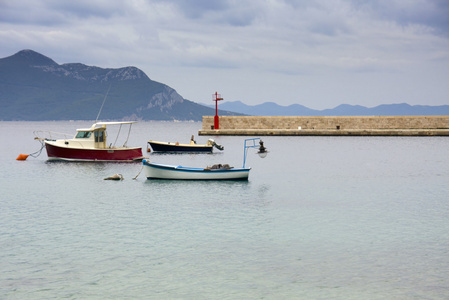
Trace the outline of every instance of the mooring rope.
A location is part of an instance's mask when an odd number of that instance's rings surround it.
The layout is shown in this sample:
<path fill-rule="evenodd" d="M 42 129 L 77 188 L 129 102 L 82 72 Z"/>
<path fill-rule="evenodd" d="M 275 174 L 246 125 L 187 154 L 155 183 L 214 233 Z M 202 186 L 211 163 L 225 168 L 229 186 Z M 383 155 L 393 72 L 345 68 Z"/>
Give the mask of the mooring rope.
<path fill-rule="evenodd" d="M 137 178 L 140 174 L 143 169 L 144 165 L 143 167 L 143 164 L 140 170 L 137 175 L 133 178 L 131 179 L 136 180 Z"/>
<path fill-rule="evenodd" d="M 33 157 L 36 158 L 40 155 L 42 151 L 45 146 L 45 143 L 43 141 L 39 140 L 39 141 L 41 144 L 41 148 L 37 151 L 30 154 L 28 155 Z"/>

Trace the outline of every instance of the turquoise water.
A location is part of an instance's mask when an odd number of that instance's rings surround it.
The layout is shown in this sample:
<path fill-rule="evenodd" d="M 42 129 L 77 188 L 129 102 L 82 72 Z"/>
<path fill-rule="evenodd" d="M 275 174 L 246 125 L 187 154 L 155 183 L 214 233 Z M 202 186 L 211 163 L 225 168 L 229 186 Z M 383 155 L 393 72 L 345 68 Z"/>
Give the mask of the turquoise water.
<path fill-rule="evenodd" d="M 449 139 L 442 137 L 262 137 L 270 153 L 262 160 L 250 149 L 246 165 L 252 167 L 248 182 L 196 182 L 148 181 L 140 172 L 141 164 L 69 163 L 46 162 L 46 154 L 23 161 L 14 160 L 21 153 L 27 154 L 39 150 L 40 144 L 32 139 L 34 129 L 74 133 L 76 128 L 90 127 L 91 122 L 0 122 L 1 209 L 0 216 L 0 299 L 332 299 L 449 299 Z M 173 155 L 149 154 L 153 162 L 198 167 L 220 163 L 241 167 L 243 160 L 243 137 L 212 137 L 226 149 L 215 154 Z M 135 125 L 128 145 L 146 146 L 147 140 L 188 142 L 193 133 L 198 143 L 205 143 L 209 137 L 197 136 L 202 123 L 174 122 L 143 122 Z M 124 174 L 125 180 L 119 182 L 102 180 L 116 173 Z"/>

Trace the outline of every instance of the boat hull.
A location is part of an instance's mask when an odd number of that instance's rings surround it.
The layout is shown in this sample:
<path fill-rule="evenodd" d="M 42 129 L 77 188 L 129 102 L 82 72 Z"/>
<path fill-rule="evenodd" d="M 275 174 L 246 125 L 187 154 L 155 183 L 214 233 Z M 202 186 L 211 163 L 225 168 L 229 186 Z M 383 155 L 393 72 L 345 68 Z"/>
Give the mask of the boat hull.
<path fill-rule="evenodd" d="M 144 171 L 147 179 L 159 179 L 182 180 L 248 180 L 250 168 L 213 169 L 209 169 L 195 168 L 151 163 L 144 159 L 143 164 Z"/>
<path fill-rule="evenodd" d="M 160 142 L 150 141 L 147 143 L 149 143 L 151 147 L 154 152 L 206 152 L 211 152 L 213 151 L 213 147 L 212 145 L 208 145 L 186 144 L 172 143 Z"/>
<path fill-rule="evenodd" d="M 138 161 L 143 159 L 142 151 L 139 147 L 131 148 L 118 148 L 96 149 L 76 148 L 59 146 L 54 144 L 50 141 L 45 141 L 45 143 L 47 154 L 49 160 L 66 161 L 84 161 L 88 162 L 92 161 L 97 162 L 131 162 Z"/>

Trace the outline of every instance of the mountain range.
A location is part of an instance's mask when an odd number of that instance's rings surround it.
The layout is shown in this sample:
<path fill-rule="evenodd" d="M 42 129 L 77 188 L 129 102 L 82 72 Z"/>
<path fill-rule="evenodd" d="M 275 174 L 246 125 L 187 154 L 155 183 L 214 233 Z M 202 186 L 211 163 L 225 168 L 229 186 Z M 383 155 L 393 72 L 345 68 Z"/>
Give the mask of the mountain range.
<path fill-rule="evenodd" d="M 188 120 L 201 121 L 203 115 L 214 115 L 216 110 L 185 99 L 172 88 L 166 85 L 152 80 L 142 71 L 135 67 L 127 67 L 115 69 L 101 68 L 77 63 L 59 64 L 47 57 L 32 50 L 23 50 L 13 55 L 0 60 L 0 120 L 95 120 L 101 108 L 100 120 Z M 235 113 L 220 111 L 220 115 L 235 115 Z"/>
<path fill-rule="evenodd" d="M 402 115 L 449 115 L 449 105 L 436 106 L 414 105 L 413 106 L 406 103 L 396 104 L 386 104 L 370 108 L 358 105 L 354 105 L 342 104 L 332 109 L 316 110 L 297 104 L 286 106 L 282 106 L 272 102 L 267 102 L 253 106 L 245 104 L 239 101 L 234 101 L 232 102 L 224 102 L 218 106 L 223 110 L 236 112 L 247 115 L 264 116 L 372 116 L 393 115 L 397 116 Z M 211 105 L 202 104 L 211 107 L 213 106 Z"/>
<path fill-rule="evenodd" d="M 11 56 L 0 59 L 0 120 L 8 121 L 74 120 L 94 120 L 101 110 L 100 120 L 159 120 L 202 121 L 202 116 L 215 114 L 215 105 L 206 105 L 185 99 L 169 86 L 152 80 L 142 71 L 136 67 L 110 68 L 103 68 L 77 63 L 58 64 L 52 59 L 32 50 L 23 50 Z M 449 105 L 433 106 L 398 104 L 382 105 L 371 108 L 355 105 L 341 105 L 332 109 L 316 110 L 297 104 L 282 106 L 272 102 L 251 106 L 238 101 L 224 101 L 219 104 L 219 115 L 299 116 L 398 115 L 449 115 Z"/>

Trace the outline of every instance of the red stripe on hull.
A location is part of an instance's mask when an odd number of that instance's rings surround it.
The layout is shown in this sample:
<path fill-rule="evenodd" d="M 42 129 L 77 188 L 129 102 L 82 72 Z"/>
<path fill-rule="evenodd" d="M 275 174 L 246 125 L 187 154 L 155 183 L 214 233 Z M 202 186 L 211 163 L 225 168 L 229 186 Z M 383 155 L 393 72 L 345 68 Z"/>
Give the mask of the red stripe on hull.
<path fill-rule="evenodd" d="M 142 152 L 141 148 L 113 149 L 114 148 L 106 149 L 77 149 L 64 147 L 60 147 L 56 146 L 46 143 L 46 147 L 48 158 L 54 160 L 86 161 L 134 161 L 142 158 Z"/>

